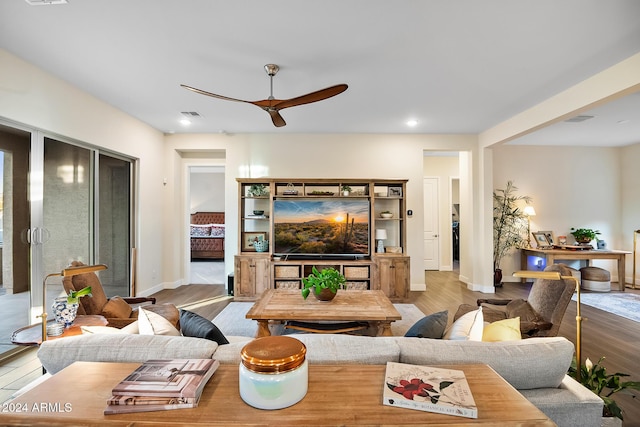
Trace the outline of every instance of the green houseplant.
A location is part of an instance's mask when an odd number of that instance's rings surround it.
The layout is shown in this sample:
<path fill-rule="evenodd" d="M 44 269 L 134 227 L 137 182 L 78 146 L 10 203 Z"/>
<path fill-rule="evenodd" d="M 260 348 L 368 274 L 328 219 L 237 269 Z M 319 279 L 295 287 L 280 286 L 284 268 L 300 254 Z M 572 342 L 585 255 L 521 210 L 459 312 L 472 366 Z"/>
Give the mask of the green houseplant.
<path fill-rule="evenodd" d="M 325 268 L 320 271 L 314 266 L 312 268 L 312 273 L 308 276 L 302 279 L 303 284 L 302 293 L 303 298 L 306 299 L 313 288 L 314 294 L 318 299 L 328 298 L 329 300 L 334 297 L 338 289 L 342 288 L 347 279 L 343 276 L 339 271 L 332 267 Z"/>
<path fill-rule="evenodd" d="M 623 420 L 622 410 L 611 397 L 614 393 L 623 392 L 634 394 L 629 390 L 640 390 L 640 382 L 632 381 L 622 381 L 621 378 L 629 376 L 628 374 L 620 373 L 608 374 L 602 363 L 605 357 L 601 357 L 595 366 L 588 357 L 585 362 L 581 367 L 581 383 L 600 397 L 604 401 L 603 412 L 603 417 L 614 417 Z M 574 359 L 568 373 L 570 377 L 576 378 L 576 360 Z"/>
<path fill-rule="evenodd" d="M 79 298 L 85 296 L 90 296 L 91 294 L 91 286 L 88 286 L 78 291 L 70 291 L 68 295 L 67 296 L 67 302 L 70 304 L 78 304 L 79 302 Z"/>
<path fill-rule="evenodd" d="M 493 193 L 493 253 L 494 285 L 500 285 L 502 277 L 502 272 L 500 268 L 500 263 L 503 257 L 509 253 L 513 248 L 523 245 L 527 239 L 527 221 L 526 216 L 520 206 L 522 202 L 529 204 L 532 199 L 528 196 L 521 196 L 516 194 L 517 188 L 514 186 L 512 181 L 508 181 L 505 189 L 496 189 Z"/>
<path fill-rule="evenodd" d="M 352 188 L 348 185 L 345 184 L 341 186 L 341 190 L 343 194 L 343 195 L 348 196 L 352 190 Z"/>
<path fill-rule="evenodd" d="M 582 243 L 587 244 L 591 242 L 592 240 L 597 239 L 597 235 L 601 234 L 599 230 L 595 230 L 587 228 L 580 228 L 576 229 L 571 227 L 571 233 L 574 237 L 577 243 Z"/>

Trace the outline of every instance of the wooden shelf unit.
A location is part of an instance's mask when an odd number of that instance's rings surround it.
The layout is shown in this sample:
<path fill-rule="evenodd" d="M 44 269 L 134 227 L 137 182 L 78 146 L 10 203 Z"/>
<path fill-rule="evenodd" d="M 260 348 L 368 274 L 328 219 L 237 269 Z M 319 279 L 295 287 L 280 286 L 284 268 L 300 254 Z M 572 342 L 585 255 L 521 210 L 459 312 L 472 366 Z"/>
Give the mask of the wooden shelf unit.
<path fill-rule="evenodd" d="M 334 267 L 346 276 L 348 289 L 362 289 L 383 290 L 390 299 L 397 301 L 407 299 L 410 281 L 409 258 L 406 254 L 406 180 L 366 179 L 303 179 L 243 178 L 237 179 L 239 187 L 239 241 L 238 254 L 235 258 L 235 284 L 234 295 L 236 300 L 255 300 L 264 290 L 275 288 L 300 289 L 303 278 L 309 275 L 313 266 L 319 268 Z M 328 259 L 289 259 L 285 256 L 274 256 L 272 242 L 274 201 L 292 199 L 311 200 L 316 199 L 360 199 L 369 201 L 369 255 Z M 377 253 L 376 229 L 386 230 L 385 253 Z M 269 241 L 269 247 L 263 252 L 257 252 L 251 242 L 256 238 Z M 392 218 L 381 218 L 381 212 L 392 212 Z M 347 195 L 343 191 L 345 185 L 351 189 Z"/>

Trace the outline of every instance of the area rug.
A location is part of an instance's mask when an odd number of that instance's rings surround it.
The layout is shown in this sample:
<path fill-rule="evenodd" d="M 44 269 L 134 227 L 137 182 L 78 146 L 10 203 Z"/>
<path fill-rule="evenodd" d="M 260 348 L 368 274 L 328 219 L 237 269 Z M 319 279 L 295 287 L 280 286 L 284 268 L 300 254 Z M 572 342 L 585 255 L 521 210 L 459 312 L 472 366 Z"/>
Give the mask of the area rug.
<path fill-rule="evenodd" d="M 257 331 L 257 322 L 253 320 L 244 318 L 246 314 L 252 306 L 253 302 L 231 302 L 213 319 L 213 323 L 222 331 L 225 336 L 247 336 L 252 337 L 256 335 Z M 402 336 L 416 322 L 425 316 L 414 304 L 395 304 L 394 305 L 401 315 L 403 319 L 391 323 L 391 331 L 394 336 Z M 293 333 L 293 331 L 286 330 L 281 326 L 277 325 L 272 327 L 271 333 L 275 335 L 281 335 L 289 333 Z"/>
<path fill-rule="evenodd" d="M 640 295 L 623 292 L 612 292 L 608 293 L 581 293 L 581 304 L 590 306 L 640 323 Z M 575 293 L 571 300 L 576 301 Z"/>

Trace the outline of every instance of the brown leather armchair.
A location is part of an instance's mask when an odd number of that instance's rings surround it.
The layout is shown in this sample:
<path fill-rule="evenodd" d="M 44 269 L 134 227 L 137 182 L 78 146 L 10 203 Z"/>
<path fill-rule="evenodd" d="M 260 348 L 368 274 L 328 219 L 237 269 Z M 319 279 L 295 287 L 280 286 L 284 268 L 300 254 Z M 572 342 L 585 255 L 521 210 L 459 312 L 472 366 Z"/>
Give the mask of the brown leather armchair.
<path fill-rule="evenodd" d="M 145 309 L 156 312 L 166 318 L 165 312 L 167 308 L 165 304 L 155 305 L 156 299 L 152 297 L 123 297 L 115 296 L 111 298 L 107 298 L 101 283 L 99 279 L 95 273 L 87 273 L 63 278 L 63 287 L 68 294 L 71 290 L 79 290 L 87 286 L 91 286 L 92 291 L 90 296 L 81 297 L 78 309 L 78 315 L 103 315 L 107 320 L 109 326 L 121 328 L 137 320 L 138 316 L 138 309 L 131 306 L 131 304 L 151 304 L 143 306 Z M 86 265 L 81 262 L 75 260 L 70 266 L 79 266 Z M 169 318 L 174 325 L 178 325 L 179 319 Z M 176 311 L 175 306 L 171 305 L 171 312 Z"/>
<path fill-rule="evenodd" d="M 486 322 L 492 322 L 510 318 L 520 317 L 521 334 L 523 338 L 534 337 L 544 337 L 557 336 L 563 316 L 575 290 L 575 282 L 568 280 L 535 279 L 526 300 L 518 299 L 513 300 L 505 299 L 477 299 L 477 306 L 466 304 L 460 305 L 454 317 L 454 321 L 467 312 L 476 310 L 478 306 L 482 306 L 483 317 Z M 571 271 L 565 264 L 554 264 L 547 267 L 544 271 L 559 271 L 562 276 L 571 276 Z"/>

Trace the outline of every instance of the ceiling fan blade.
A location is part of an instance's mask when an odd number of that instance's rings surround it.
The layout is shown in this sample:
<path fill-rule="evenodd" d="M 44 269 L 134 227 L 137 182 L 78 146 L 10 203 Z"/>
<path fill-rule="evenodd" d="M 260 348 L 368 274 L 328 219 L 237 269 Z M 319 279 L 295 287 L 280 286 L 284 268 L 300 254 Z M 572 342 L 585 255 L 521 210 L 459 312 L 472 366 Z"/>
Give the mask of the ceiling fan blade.
<path fill-rule="evenodd" d="M 277 127 L 282 127 L 286 125 L 286 123 L 282 116 L 281 116 L 277 110 L 271 109 L 270 110 L 266 110 L 269 114 L 271 117 L 273 124 Z"/>
<path fill-rule="evenodd" d="M 348 85 L 344 84 L 339 84 L 304 95 L 275 103 L 272 107 L 277 110 L 320 101 L 337 95 L 347 90 Z"/>
<path fill-rule="evenodd" d="M 220 99 L 238 102 L 241 102 L 253 104 L 253 102 L 249 101 L 232 98 L 212 93 L 199 89 L 186 85 L 182 84 L 180 86 L 191 91 L 204 95 Z"/>

